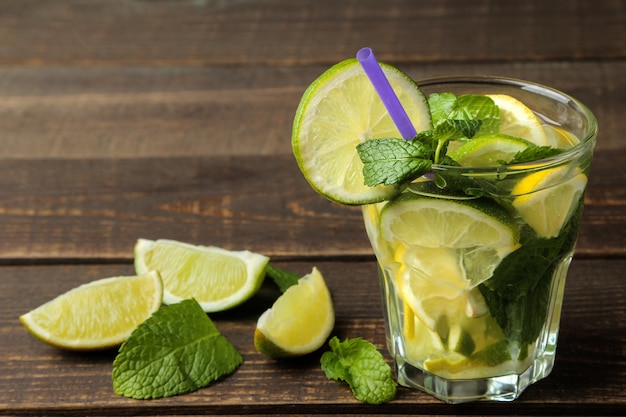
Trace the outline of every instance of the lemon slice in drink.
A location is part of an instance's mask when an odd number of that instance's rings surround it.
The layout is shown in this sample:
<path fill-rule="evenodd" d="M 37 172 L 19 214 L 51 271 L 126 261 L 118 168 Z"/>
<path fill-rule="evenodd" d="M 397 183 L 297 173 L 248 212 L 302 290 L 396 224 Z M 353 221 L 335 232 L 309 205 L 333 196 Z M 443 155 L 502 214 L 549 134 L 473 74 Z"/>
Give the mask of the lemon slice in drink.
<path fill-rule="evenodd" d="M 495 134 L 476 137 L 453 151 L 448 155 L 462 166 L 477 167 L 484 167 L 500 165 L 511 161 L 517 153 L 535 145 L 527 140 L 502 134 Z"/>
<path fill-rule="evenodd" d="M 394 246 L 402 248 L 398 251 L 403 258 L 397 260 L 407 266 L 403 275 L 401 289 L 404 300 L 418 317 L 431 329 L 435 329 L 437 320 L 442 316 L 456 316 L 462 313 L 472 318 L 486 313 L 486 306 L 479 292 L 475 291 L 476 286 L 490 277 L 503 258 L 519 247 L 519 232 L 513 220 L 504 209 L 487 199 L 465 200 L 450 200 L 407 193 L 385 206 L 381 213 L 380 227 L 382 236 Z"/>
<path fill-rule="evenodd" d="M 312 272 L 299 280 L 298 284 L 290 287 L 276 300 L 271 308 L 267 310 L 259 317 L 254 335 L 254 344 L 258 351 L 263 354 L 278 358 L 304 355 L 319 349 L 325 342 L 333 329 L 335 320 L 334 309 L 330 293 L 321 273 L 317 268 L 313 268 Z"/>
<path fill-rule="evenodd" d="M 105 278 L 76 287 L 33 310 L 21 316 L 20 320 L 32 335 L 47 343 L 60 348 L 72 350 L 94 350 L 114 347 L 124 342 L 136 327 L 158 310 L 162 302 L 162 282 L 157 272 L 151 272 L 144 275 Z"/>
<path fill-rule="evenodd" d="M 520 180 L 512 190 L 512 194 L 517 196 L 513 201 L 513 205 L 527 224 L 536 232 L 539 237 L 550 238 L 558 236 L 563 226 L 572 215 L 579 203 L 587 183 L 587 176 L 576 168 L 572 170 L 566 165 L 532 173 Z"/>
<path fill-rule="evenodd" d="M 163 280 L 164 288 L 163 300 L 165 304 L 174 304 L 186 299 L 194 298 L 206 312 L 222 311 L 237 306 L 250 298 L 258 291 L 265 277 L 265 267 L 269 261 L 268 257 L 248 251 L 229 251 L 218 247 L 193 245 L 171 240 L 155 240 L 139 239 L 135 246 L 135 268 L 138 274 L 153 270 L 158 271 Z"/>
<path fill-rule="evenodd" d="M 471 283 L 465 279 L 457 260 L 453 260 L 451 265 L 439 264 L 435 274 L 430 271 L 412 267 L 404 273 L 401 291 L 402 297 L 417 317 L 431 330 L 438 331 L 438 324 L 442 318 L 447 317 L 456 320 L 460 317 L 480 317 L 486 314 L 488 310 L 486 303 L 478 289 L 471 287 Z M 449 256 L 431 258 L 432 264 L 440 262 Z M 436 252 L 430 251 L 431 255 Z"/>
<path fill-rule="evenodd" d="M 357 145 L 365 140 L 386 137 L 402 138 L 400 134 L 359 62 L 355 59 L 348 59 L 337 64 L 326 71 L 307 88 L 298 106 L 293 124 L 292 145 L 295 158 L 305 178 L 316 191 L 331 200 L 342 204 L 357 205 L 382 201 L 397 193 L 397 186 L 385 186 L 369 187 L 364 184 L 363 165 L 356 150 Z M 381 67 L 417 131 L 431 129 L 431 118 L 427 100 L 415 82 L 395 67 L 382 63 Z"/>
<path fill-rule="evenodd" d="M 508 95 L 500 94 L 488 95 L 500 109 L 500 126 L 499 133 L 528 140 L 534 144 L 540 146 L 551 146 L 540 120 L 533 111 L 520 101 L 515 98 Z"/>

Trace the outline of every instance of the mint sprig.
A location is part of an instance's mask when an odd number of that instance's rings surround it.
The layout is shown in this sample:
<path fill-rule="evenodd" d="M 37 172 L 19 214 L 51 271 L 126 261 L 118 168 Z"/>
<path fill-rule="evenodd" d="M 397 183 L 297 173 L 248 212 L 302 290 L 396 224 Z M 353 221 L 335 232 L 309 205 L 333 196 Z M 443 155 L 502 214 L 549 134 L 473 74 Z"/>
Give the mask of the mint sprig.
<path fill-rule="evenodd" d="M 499 128 L 499 109 L 490 97 L 479 95 L 463 95 L 458 97 L 451 93 L 430 94 L 428 101 L 433 123 L 433 129 L 421 132 L 413 139 L 407 140 L 396 138 L 373 139 L 363 142 L 357 146 L 357 151 L 364 165 L 363 172 L 365 185 L 372 186 L 383 185 L 398 185 L 405 184 L 431 171 L 433 164 L 456 164 L 446 154 L 449 142 L 454 140 L 459 141 L 467 141 L 478 135 L 496 133 Z"/>
<path fill-rule="evenodd" d="M 328 379 L 347 381 L 356 399 L 371 404 L 381 404 L 393 400 L 396 394 L 397 384 L 393 379 L 391 367 L 385 361 L 381 353 L 369 342 L 361 338 L 347 339 L 341 343 L 337 337 L 333 337 L 329 342 L 331 350 L 324 353 L 321 358 L 322 368 Z"/>
<path fill-rule="evenodd" d="M 509 342 L 519 344 L 521 349 L 518 359 L 523 360 L 528 352 L 526 348 L 537 339 L 543 327 L 548 312 L 550 291 L 555 270 L 560 264 L 560 260 L 567 256 L 569 249 L 577 238 L 579 219 L 582 214 L 583 201 L 581 201 L 571 219 L 558 237 L 548 239 L 540 238 L 527 226 L 523 228 L 521 238 L 522 246 L 505 258 L 495 270 L 492 278 L 477 286 L 485 300 L 492 315 L 503 330 Z"/>
<path fill-rule="evenodd" d="M 195 300 L 185 300 L 180 303 L 164 307 L 155 313 L 138 327 L 121 347 L 113 365 L 113 387 L 116 394 L 137 399 L 146 399 L 167 397 L 191 392 L 205 386 L 218 379 L 235 371 L 244 360 L 228 340 L 223 337 L 210 319 Z"/>
<path fill-rule="evenodd" d="M 429 146 L 416 140 L 410 141 L 394 138 L 385 138 L 365 141 L 357 146 L 357 150 L 364 165 L 365 184 L 369 186 L 398 184 L 410 181 L 431 170 L 433 149 Z"/>

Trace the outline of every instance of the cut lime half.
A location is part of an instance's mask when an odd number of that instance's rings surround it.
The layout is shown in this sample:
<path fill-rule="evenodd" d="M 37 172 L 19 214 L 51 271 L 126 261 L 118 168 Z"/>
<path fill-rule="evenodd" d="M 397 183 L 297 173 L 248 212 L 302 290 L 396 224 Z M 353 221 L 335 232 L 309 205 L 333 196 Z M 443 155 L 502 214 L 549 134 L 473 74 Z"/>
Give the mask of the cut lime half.
<path fill-rule="evenodd" d="M 475 250 L 481 248 L 488 249 L 499 257 L 504 257 L 518 247 L 519 232 L 513 218 L 501 207 L 492 201 L 485 198 L 466 200 L 454 200 L 406 193 L 386 205 L 382 210 L 380 224 L 382 236 L 389 242 L 398 242 L 408 247 L 415 246 L 434 248 L 458 249 L 471 248 Z"/>

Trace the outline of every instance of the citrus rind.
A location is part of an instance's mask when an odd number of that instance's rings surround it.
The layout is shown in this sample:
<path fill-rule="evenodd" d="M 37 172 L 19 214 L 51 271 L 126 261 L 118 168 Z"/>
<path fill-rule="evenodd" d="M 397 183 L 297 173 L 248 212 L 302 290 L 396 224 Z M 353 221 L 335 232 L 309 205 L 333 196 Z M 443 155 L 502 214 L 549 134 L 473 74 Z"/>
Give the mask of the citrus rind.
<path fill-rule="evenodd" d="M 164 289 L 163 302 L 167 304 L 174 304 L 186 299 L 194 298 L 205 312 L 219 312 L 235 307 L 246 301 L 256 293 L 262 284 L 265 276 L 265 267 L 269 261 L 269 257 L 248 251 L 231 251 L 213 246 L 202 246 L 164 239 L 154 241 L 140 238 L 135 245 L 135 268 L 138 273 L 153 270 L 158 271 L 163 280 Z"/>
<path fill-rule="evenodd" d="M 359 62 L 355 59 L 348 59 L 331 67 L 315 80 L 306 90 L 298 106 L 294 120 L 292 138 L 293 153 L 304 176 L 314 190 L 334 202 L 350 205 L 359 205 L 386 200 L 399 192 L 398 186 L 382 186 L 370 187 L 364 184 L 363 165 L 355 148 L 365 140 L 388 137 L 401 138 L 400 134 Z M 431 129 L 431 118 L 427 100 L 416 83 L 400 70 L 387 64 L 380 63 L 384 72 L 417 131 Z"/>
<path fill-rule="evenodd" d="M 503 94 L 487 94 L 500 109 L 500 126 L 499 133 L 511 136 L 525 139 L 538 146 L 552 146 L 546 133 L 541 121 L 529 107 L 517 99 L 511 96 Z"/>
<path fill-rule="evenodd" d="M 59 348 L 70 350 L 100 350 L 118 346 L 126 340 L 135 328 L 159 309 L 162 303 L 163 287 L 159 274 L 153 271 L 137 276 L 123 276 L 99 279 L 79 286 L 64 293 L 20 317 L 20 321 L 32 335 L 44 342 Z"/>
<path fill-rule="evenodd" d="M 313 268 L 312 272 L 299 280 L 298 284 L 290 287 L 275 301 L 271 308 L 265 311 L 258 319 L 254 337 L 254 345 L 260 353 L 276 358 L 300 356 L 314 352 L 322 346 L 328 338 L 334 327 L 335 319 L 334 309 L 331 295 L 321 273 L 317 268 Z"/>

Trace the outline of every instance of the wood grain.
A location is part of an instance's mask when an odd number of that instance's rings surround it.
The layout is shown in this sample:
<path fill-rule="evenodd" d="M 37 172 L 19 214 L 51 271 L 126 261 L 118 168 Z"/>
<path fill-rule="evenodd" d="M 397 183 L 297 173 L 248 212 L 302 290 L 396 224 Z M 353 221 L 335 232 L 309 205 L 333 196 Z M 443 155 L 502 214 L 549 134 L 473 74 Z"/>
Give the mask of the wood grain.
<path fill-rule="evenodd" d="M 133 247 L 138 238 L 167 238 L 240 250 L 246 249 L 281 258 L 308 257 L 370 257 L 372 252 L 363 227 L 360 208 L 343 206 L 331 203 L 315 193 L 304 179 L 291 155 L 270 156 L 195 158 L 172 158 L 49 160 L 4 160 L 0 166 L 0 260 L 7 262 L 111 261 L 132 259 Z M 626 192 L 624 186 L 626 150 L 595 153 L 577 252 L 578 256 L 624 256 Z"/>
<path fill-rule="evenodd" d="M 529 1 L 520 2 L 479 0 L 473 2 L 426 0 L 416 3 L 409 0 L 378 1 L 374 0 L 355 0 L 339 2 L 330 0 L 284 1 L 209 0 L 172 2 L 168 1 L 126 1 L 88 0 L 70 2 L 25 0 L 10 0 L 0 4 L 0 39 L 4 40 L 0 54 L 0 65 L 59 66 L 73 65 L 194 66 L 306 65 L 331 63 L 353 55 L 361 46 L 370 46 L 380 51 L 380 58 L 397 62 L 479 62 L 611 59 L 625 58 L 626 42 L 623 29 L 626 24 L 626 10 L 623 2 L 613 0 Z"/>
<path fill-rule="evenodd" d="M 99 67 L 86 71 L 82 68 L 0 68 L 0 129 L 3 133 L 3 145 L 0 149 L 0 157 L 21 158 L 133 158 L 150 157 L 240 155 L 271 155 L 291 153 L 291 130 L 296 108 L 305 89 L 327 67 L 157 68 Z M 457 74 L 490 74 L 532 80 L 561 90 L 581 100 L 597 115 L 600 128 L 597 149 L 616 149 L 623 146 L 619 120 L 626 105 L 626 95 L 619 93 L 626 90 L 626 60 L 610 63 L 595 62 L 498 64 L 473 63 L 451 64 L 403 64 L 400 68 L 416 80 L 429 77 Z M 341 58 L 353 57 L 355 50 Z"/>
<path fill-rule="evenodd" d="M 97 278 L 129 273 L 131 264 L 114 265 L 4 266 L 0 289 L 0 323 L 3 335 L 0 339 L 0 414 L 23 415 L 74 415 L 94 413 L 101 415 L 163 415 L 185 413 L 196 414 L 245 414 L 249 412 L 270 414 L 317 413 L 385 414 L 418 412 L 423 415 L 474 414 L 505 414 L 512 409 L 510 404 L 474 404 L 451 407 L 419 392 L 401 388 L 394 402 L 378 407 L 364 405 L 355 400 L 345 385 L 326 379 L 319 365 L 320 352 L 296 361 L 274 361 L 255 352 L 252 339 L 256 319 L 278 294 L 276 287 L 268 282 L 254 298 L 238 309 L 211 316 L 218 328 L 244 356 L 244 363 L 233 375 L 192 394 L 152 401 L 131 400 L 115 395 L 112 390 L 111 373 L 115 351 L 77 354 L 59 351 L 32 338 L 18 321 L 17 317 L 65 290 Z M 626 293 L 622 274 L 626 261 L 622 260 L 575 260 L 571 267 L 566 290 L 556 367 L 548 379 L 530 387 L 514 404 L 517 415 L 551 415 L 557 410 L 560 415 L 618 415 L 626 406 L 626 366 Z M 371 341 L 386 355 L 384 330 L 375 262 L 319 262 L 315 263 L 324 274 L 333 295 L 337 318 L 334 334 L 340 338 L 363 337 Z M 277 266 L 301 273 L 308 272 L 313 264 L 307 262 L 277 262 Z M 20 295 L 26 292 L 30 294 L 27 299 Z"/>
<path fill-rule="evenodd" d="M 404 0 L 300 0 L 160 0 L 3 0 L 0 4 L 0 386 L 0 415 L 22 416 L 241 415 L 625 415 L 626 405 L 626 286 L 622 275 L 626 265 L 626 151 L 622 131 L 626 102 L 626 2 L 618 0 L 531 0 L 526 1 Z M 62 352 L 33 339 L 21 325 L 17 317 L 69 289 L 97 278 L 132 273 L 132 248 L 137 238 L 168 238 L 264 253 L 278 266 L 304 274 L 315 264 L 322 270 L 333 293 L 337 315 L 335 334 L 341 338 L 364 336 L 386 354 L 384 330 L 374 258 L 363 227 L 360 209 L 334 205 L 313 192 L 301 175 L 290 152 L 291 126 L 298 101 L 306 87 L 329 66 L 353 55 L 363 46 L 371 46 L 379 59 L 397 65 L 414 79 L 455 74 L 490 74 L 524 79 L 555 87 L 583 101 L 597 116 L 600 128 L 576 254 L 567 283 L 556 365 L 551 376 L 531 387 L 513 404 L 483 403 L 448 406 L 423 393 L 401 388 L 395 401 L 376 408 L 357 402 L 345 385 L 326 379 L 319 366 L 319 352 L 297 361 L 274 361 L 257 354 L 251 340 L 257 317 L 278 297 L 277 289 L 268 281 L 254 298 L 239 308 L 212 317 L 220 330 L 242 352 L 245 362 L 235 374 L 192 394 L 154 401 L 134 401 L 112 393 L 111 372 L 115 350 L 88 354 Z"/>

